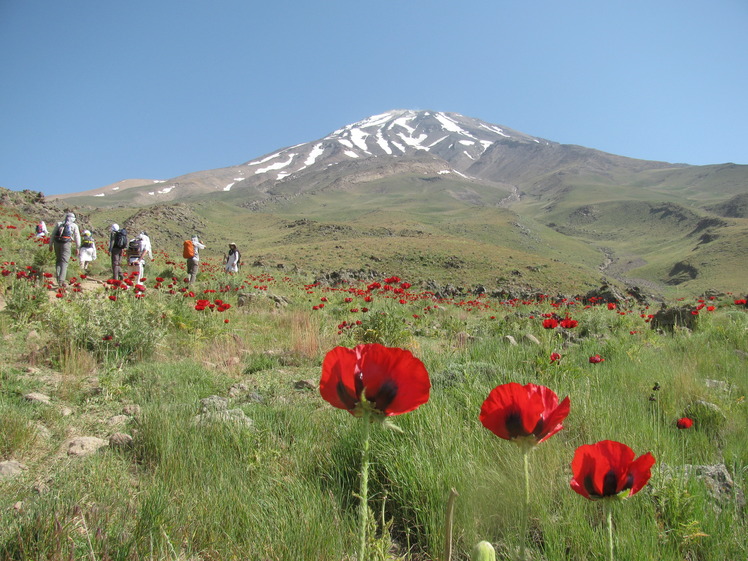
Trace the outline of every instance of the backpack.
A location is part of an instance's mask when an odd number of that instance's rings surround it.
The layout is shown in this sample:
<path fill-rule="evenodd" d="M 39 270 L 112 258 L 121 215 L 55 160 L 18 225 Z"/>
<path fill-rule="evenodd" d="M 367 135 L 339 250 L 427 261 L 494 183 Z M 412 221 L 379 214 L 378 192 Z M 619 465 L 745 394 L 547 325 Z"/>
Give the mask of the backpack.
<path fill-rule="evenodd" d="M 185 240 L 183 244 L 183 258 L 188 259 L 194 258 L 195 254 L 195 250 L 193 242 L 190 240 Z"/>
<path fill-rule="evenodd" d="M 54 238 L 56 242 L 66 243 L 72 241 L 72 235 L 70 223 L 66 221 L 58 225 L 55 231 Z"/>
<path fill-rule="evenodd" d="M 127 233 L 125 229 L 121 228 L 114 233 L 113 248 L 118 249 L 122 249 L 126 248 L 128 244 Z"/>
<path fill-rule="evenodd" d="M 142 241 L 139 237 L 129 241 L 127 249 L 128 256 L 137 256 L 139 257 L 142 251 Z"/>
<path fill-rule="evenodd" d="M 90 235 L 84 235 L 82 238 L 81 247 L 85 248 L 89 248 L 94 246 L 94 241 L 92 236 Z"/>

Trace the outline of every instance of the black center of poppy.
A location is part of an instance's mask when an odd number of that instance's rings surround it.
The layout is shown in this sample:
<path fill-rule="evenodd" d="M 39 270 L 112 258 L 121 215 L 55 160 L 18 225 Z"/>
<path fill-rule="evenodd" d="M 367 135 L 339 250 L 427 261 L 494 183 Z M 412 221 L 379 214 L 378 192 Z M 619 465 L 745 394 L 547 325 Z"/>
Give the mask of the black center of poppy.
<path fill-rule="evenodd" d="M 373 401 L 377 410 L 384 413 L 395 398 L 398 391 L 398 387 L 395 381 L 390 379 L 386 381 L 380 386 L 379 390 L 375 396 L 367 396 L 367 399 Z"/>
<path fill-rule="evenodd" d="M 352 410 L 355 408 L 357 401 L 354 397 L 349 394 L 345 386 L 341 380 L 336 387 L 337 394 L 342 403 L 345 405 L 348 410 Z"/>
<path fill-rule="evenodd" d="M 603 496 L 611 496 L 617 494 L 618 477 L 614 470 L 609 470 L 605 475 L 603 479 Z"/>
<path fill-rule="evenodd" d="M 529 433 L 525 430 L 522 420 L 522 417 L 520 412 L 516 410 L 512 410 L 507 415 L 505 419 L 505 425 L 511 439 L 522 436 L 528 436 Z"/>

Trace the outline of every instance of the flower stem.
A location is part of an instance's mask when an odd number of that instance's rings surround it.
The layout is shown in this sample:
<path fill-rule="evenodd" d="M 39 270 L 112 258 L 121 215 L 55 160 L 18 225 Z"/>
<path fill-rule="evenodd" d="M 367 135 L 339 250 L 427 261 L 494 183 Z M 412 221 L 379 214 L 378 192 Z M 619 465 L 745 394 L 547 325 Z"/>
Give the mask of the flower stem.
<path fill-rule="evenodd" d="M 609 549 L 609 557 L 610 561 L 614 561 L 614 549 L 613 534 L 612 511 L 612 504 L 610 504 L 610 501 L 605 501 L 605 504 L 607 512 L 608 533 Z"/>
<path fill-rule="evenodd" d="M 520 550 L 520 560 L 525 561 L 525 552 L 529 513 L 530 495 L 529 460 L 530 447 L 523 448 L 524 480 L 524 484 L 525 498 L 524 503 Z"/>
<path fill-rule="evenodd" d="M 358 556 L 358 561 L 365 561 L 366 557 L 367 530 L 368 520 L 368 475 L 370 459 L 369 456 L 370 432 L 370 413 L 367 408 L 364 408 L 363 419 L 364 426 L 362 459 L 360 489 L 360 518 L 359 522 L 360 526 L 359 531 L 360 542 Z"/>

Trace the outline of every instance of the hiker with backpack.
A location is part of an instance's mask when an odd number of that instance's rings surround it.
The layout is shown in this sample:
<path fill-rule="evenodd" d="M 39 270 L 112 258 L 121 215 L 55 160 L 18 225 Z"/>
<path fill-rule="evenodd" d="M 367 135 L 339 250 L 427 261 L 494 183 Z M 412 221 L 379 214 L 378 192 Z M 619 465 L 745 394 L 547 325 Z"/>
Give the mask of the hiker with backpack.
<path fill-rule="evenodd" d="M 46 223 L 42 220 L 37 224 L 35 228 L 35 232 L 36 238 L 43 238 L 47 236 L 48 235 L 48 231 L 46 225 Z"/>
<path fill-rule="evenodd" d="M 75 221 L 76 218 L 74 213 L 68 212 L 62 222 L 58 222 L 53 230 L 51 242 L 48 249 L 55 252 L 56 262 L 55 271 L 58 287 L 66 287 L 67 268 L 72 252 L 71 244 L 75 243 L 78 249 L 81 245 L 81 238 L 79 228 Z"/>
<path fill-rule="evenodd" d="M 130 268 L 137 271 L 137 277 L 135 278 L 135 282 L 140 282 L 140 279 L 143 278 L 146 249 L 146 245 L 141 234 L 140 234 L 128 242 L 127 253 L 127 263 Z"/>
<path fill-rule="evenodd" d="M 197 235 L 195 235 L 189 240 L 185 240 L 183 247 L 183 256 L 187 261 L 187 273 L 189 277 L 188 283 L 194 283 L 196 279 L 199 267 L 199 249 L 204 249 L 205 247 L 200 241 Z"/>
<path fill-rule="evenodd" d="M 82 235 L 80 248 L 78 257 L 81 269 L 84 271 L 88 270 L 89 263 L 97 259 L 96 247 L 94 238 L 89 230 L 85 230 Z"/>
<path fill-rule="evenodd" d="M 123 276 L 121 268 L 121 262 L 122 256 L 126 249 L 128 244 L 128 240 L 127 233 L 125 228 L 120 228 L 117 223 L 111 225 L 110 231 L 109 250 L 111 258 L 112 272 L 112 278 L 116 280 L 122 280 Z"/>

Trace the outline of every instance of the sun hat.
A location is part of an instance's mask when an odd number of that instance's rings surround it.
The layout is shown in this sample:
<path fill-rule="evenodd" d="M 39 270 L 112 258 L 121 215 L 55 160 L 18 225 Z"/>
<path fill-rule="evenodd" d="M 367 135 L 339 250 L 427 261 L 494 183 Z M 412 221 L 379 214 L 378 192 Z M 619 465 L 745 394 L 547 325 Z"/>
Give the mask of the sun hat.
<path fill-rule="evenodd" d="M 115 231 L 119 230 L 119 225 L 115 223 L 114 222 L 111 226 L 111 231 Z"/>

